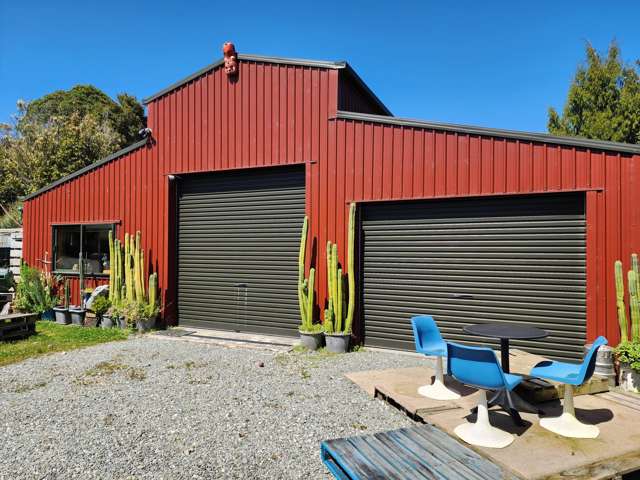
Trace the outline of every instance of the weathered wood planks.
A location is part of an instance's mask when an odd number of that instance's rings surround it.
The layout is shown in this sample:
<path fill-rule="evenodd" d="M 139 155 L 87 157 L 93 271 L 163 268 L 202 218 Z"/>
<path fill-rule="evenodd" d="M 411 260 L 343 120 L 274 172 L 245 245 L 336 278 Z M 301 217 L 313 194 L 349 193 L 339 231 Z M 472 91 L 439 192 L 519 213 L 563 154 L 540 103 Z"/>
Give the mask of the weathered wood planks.
<path fill-rule="evenodd" d="M 439 480 L 489 480 L 518 478 L 505 472 L 498 466 L 492 463 L 435 427 L 428 425 L 421 425 L 413 427 L 369 435 L 324 441 L 321 446 L 321 458 L 334 477 L 340 480 L 372 480 L 376 479 Z"/>

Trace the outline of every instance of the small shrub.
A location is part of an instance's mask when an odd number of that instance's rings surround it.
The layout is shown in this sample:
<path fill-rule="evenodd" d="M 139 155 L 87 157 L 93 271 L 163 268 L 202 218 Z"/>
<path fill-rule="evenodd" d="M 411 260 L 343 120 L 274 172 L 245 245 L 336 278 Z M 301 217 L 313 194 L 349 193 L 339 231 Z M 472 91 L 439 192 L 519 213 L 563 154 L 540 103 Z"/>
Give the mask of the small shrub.
<path fill-rule="evenodd" d="M 619 344 L 615 349 L 615 354 L 617 358 L 621 363 L 625 363 L 629 364 L 631 368 L 635 371 L 640 373 L 640 342 L 634 341 L 628 341 Z"/>
<path fill-rule="evenodd" d="M 97 317 L 100 318 L 108 311 L 111 306 L 111 303 L 107 297 L 100 295 L 93 301 L 92 308 Z"/>
<path fill-rule="evenodd" d="M 48 283 L 45 275 L 38 270 L 29 266 L 23 261 L 20 270 L 20 281 L 17 286 L 14 304 L 18 311 L 30 313 L 41 313 L 51 309 L 57 305 L 57 297 Z"/>

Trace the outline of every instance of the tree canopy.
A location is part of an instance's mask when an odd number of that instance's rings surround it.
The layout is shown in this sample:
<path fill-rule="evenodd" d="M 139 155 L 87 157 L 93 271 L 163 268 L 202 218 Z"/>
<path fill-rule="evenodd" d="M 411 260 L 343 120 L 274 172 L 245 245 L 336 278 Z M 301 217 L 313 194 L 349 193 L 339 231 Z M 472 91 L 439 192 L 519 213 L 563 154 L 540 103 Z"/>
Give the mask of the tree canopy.
<path fill-rule="evenodd" d="M 95 87 L 88 85 L 79 85 L 67 91 L 56 91 L 30 103 L 18 100 L 17 111 L 10 123 L 0 124 L 0 214 L 21 196 L 31 193 L 56 180 L 96 161 L 140 139 L 138 132 L 147 125 L 143 107 L 135 97 L 125 94 L 118 95 L 117 102 Z"/>
<path fill-rule="evenodd" d="M 570 87 L 565 105 L 561 115 L 553 108 L 549 108 L 548 129 L 550 133 L 563 136 L 574 136 L 629 143 L 640 143 L 640 77 L 639 73 L 640 61 L 636 60 L 634 64 L 628 65 L 622 60 L 620 50 L 616 42 L 611 42 L 606 57 L 598 53 L 591 44 L 586 44 L 586 62 L 579 65 Z"/>

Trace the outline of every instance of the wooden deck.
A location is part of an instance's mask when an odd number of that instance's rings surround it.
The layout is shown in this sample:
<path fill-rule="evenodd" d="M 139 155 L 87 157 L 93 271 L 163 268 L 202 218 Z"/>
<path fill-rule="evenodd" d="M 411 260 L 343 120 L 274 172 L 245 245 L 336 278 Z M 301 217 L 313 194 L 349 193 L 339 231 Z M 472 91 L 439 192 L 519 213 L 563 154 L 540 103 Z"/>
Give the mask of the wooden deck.
<path fill-rule="evenodd" d="M 324 441 L 321 446 L 321 458 L 334 477 L 341 480 L 405 479 L 410 480 L 485 480 L 514 479 L 518 478 L 506 472 L 437 428 L 429 425 L 421 425 L 413 427 L 363 436 Z"/>
<path fill-rule="evenodd" d="M 584 422 L 598 425 L 601 435 L 596 439 L 568 439 L 548 432 L 539 425 L 540 417 L 535 414 L 521 413 L 526 426 L 517 427 L 507 414 L 497 408 L 490 411 L 492 425 L 516 435 L 514 443 L 503 449 L 492 449 L 463 445 L 478 454 L 487 461 L 509 472 L 517 478 L 529 480 L 546 480 L 555 479 L 570 480 L 640 478 L 640 405 L 636 398 L 616 392 L 589 394 L 604 390 L 606 383 L 595 377 L 593 381 L 581 389 L 575 399 L 577 417 Z M 432 381 L 433 371 L 426 362 L 424 367 L 354 372 L 345 375 L 371 395 L 379 398 L 398 408 L 416 421 L 432 425 L 450 436 L 453 442 L 460 443 L 453 430 L 458 425 L 476 419 L 469 411 L 477 404 L 477 391 L 464 386 L 447 377 L 445 382 L 463 396 L 457 401 L 437 401 L 420 396 L 417 392 L 419 386 Z M 562 411 L 561 403 L 556 397 L 563 397 L 563 389 L 552 383 L 553 390 L 546 388 L 534 392 L 534 396 L 541 401 L 540 406 L 547 416 L 558 416 Z M 529 365 L 520 365 L 515 373 L 525 373 L 529 371 Z M 635 476 L 623 476 L 632 472 Z"/>

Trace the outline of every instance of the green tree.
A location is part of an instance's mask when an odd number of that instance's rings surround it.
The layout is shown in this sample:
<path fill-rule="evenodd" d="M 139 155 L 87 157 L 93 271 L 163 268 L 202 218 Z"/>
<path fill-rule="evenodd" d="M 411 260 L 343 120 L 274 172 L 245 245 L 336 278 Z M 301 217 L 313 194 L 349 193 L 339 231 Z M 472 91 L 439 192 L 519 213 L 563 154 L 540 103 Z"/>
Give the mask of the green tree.
<path fill-rule="evenodd" d="M 62 177 L 94 162 L 140 139 L 139 130 L 147 125 L 143 107 L 134 96 L 119 94 L 116 102 L 94 86 L 80 85 L 66 91 L 56 91 L 30 103 L 22 101 L 17 102 L 17 112 L 12 118 L 10 123 L 0 124 L 0 218 L 5 212 L 16 212 L 15 202 L 19 196 L 29 194 Z"/>
<path fill-rule="evenodd" d="M 636 61 L 633 65 L 628 65 L 623 62 L 619 48 L 616 43 L 611 42 L 606 57 L 599 54 L 589 43 L 586 47 L 586 62 L 579 66 L 569 90 L 567 100 L 561 116 L 554 108 L 549 108 L 548 129 L 550 133 L 563 136 L 574 136 L 629 143 L 640 143 L 640 77 L 639 73 L 640 61 Z"/>
<path fill-rule="evenodd" d="M 97 88 L 91 85 L 78 85 L 68 90 L 60 90 L 46 95 L 29 103 L 21 121 L 27 124 L 39 123 L 46 124 L 53 118 L 69 117 L 73 114 L 77 114 L 82 118 L 88 115 L 93 116 L 98 122 L 107 121 L 113 129 L 122 136 L 122 148 L 139 140 L 138 131 L 146 126 L 146 120 L 143 107 L 136 98 L 125 93 L 117 95 L 117 102 Z"/>

